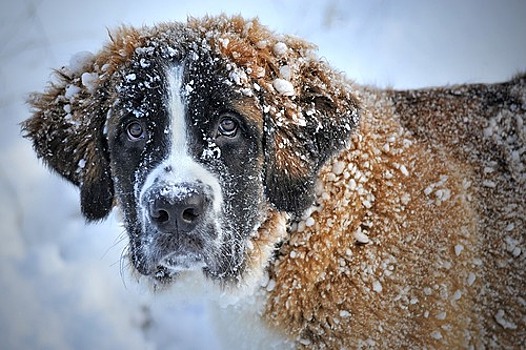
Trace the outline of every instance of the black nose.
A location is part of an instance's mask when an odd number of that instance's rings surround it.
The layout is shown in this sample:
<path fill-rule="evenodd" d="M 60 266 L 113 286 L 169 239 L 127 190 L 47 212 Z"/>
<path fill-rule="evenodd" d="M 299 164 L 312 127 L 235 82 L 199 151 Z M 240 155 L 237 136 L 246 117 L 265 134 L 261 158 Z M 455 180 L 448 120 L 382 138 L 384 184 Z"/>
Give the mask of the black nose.
<path fill-rule="evenodd" d="M 202 220 L 206 209 L 207 201 L 203 190 L 196 186 L 182 184 L 175 186 L 162 186 L 158 188 L 153 196 L 153 200 L 149 200 L 149 214 L 151 222 L 157 226 L 158 230 L 165 233 L 180 234 L 191 234 L 197 226 Z"/>

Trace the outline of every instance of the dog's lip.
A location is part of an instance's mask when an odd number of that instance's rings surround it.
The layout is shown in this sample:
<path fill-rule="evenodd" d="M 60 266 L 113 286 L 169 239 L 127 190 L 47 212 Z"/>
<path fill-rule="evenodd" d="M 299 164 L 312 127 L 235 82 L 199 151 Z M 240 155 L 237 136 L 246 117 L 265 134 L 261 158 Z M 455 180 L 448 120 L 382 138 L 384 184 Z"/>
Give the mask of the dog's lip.
<path fill-rule="evenodd" d="M 186 252 L 173 252 L 162 258 L 159 263 L 158 266 L 165 268 L 174 272 L 185 271 L 198 270 L 202 270 L 206 266 L 203 255 L 199 253 L 184 251 Z"/>

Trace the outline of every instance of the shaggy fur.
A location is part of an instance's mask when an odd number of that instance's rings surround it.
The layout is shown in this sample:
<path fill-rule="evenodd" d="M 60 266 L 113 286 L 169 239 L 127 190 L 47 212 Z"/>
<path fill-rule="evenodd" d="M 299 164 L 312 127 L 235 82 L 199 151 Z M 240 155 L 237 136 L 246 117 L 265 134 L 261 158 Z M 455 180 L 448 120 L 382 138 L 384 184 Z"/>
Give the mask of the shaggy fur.
<path fill-rule="evenodd" d="M 115 180 L 118 164 L 111 165 L 107 136 L 112 134 L 111 109 L 116 99 L 115 87 L 125 78 L 121 70 L 140 61 L 139 54 L 149 49 L 162 60 L 204 51 L 225 63 L 223 73 L 242 96 L 255 97 L 255 103 L 240 98 L 238 109 L 261 127 L 264 156 L 261 160 L 264 203 L 257 231 L 244 238 L 244 268 L 236 278 L 217 282 L 227 287 L 254 286 L 266 274 L 264 318 L 270 328 L 299 347 L 336 349 L 365 347 L 390 348 L 518 348 L 526 338 L 526 249 L 525 245 L 526 203 L 526 75 L 501 84 L 460 86 L 412 91 L 381 90 L 352 84 L 314 55 L 314 46 L 296 38 L 276 35 L 255 21 L 220 16 L 139 29 L 123 28 L 111 35 L 111 42 L 77 71 L 60 70 L 57 80 L 46 92 L 32 96 L 33 117 L 22 125 L 37 153 L 51 168 L 80 187 L 82 210 L 88 220 L 104 219 L 114 205 L 124 207 Z"/>

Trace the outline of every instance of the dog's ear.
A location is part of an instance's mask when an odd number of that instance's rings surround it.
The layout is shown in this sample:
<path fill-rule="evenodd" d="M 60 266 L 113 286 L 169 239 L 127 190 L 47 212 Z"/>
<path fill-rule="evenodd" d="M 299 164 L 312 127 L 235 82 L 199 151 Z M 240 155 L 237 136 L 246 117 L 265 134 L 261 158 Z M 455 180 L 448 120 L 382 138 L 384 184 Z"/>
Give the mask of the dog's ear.
<path fill-rule="evenodd" d="M 285 80 L 277 79 L 273 81 L 274 94 L 270 94 L 274 100 L 264 102 L 265 126 L 266 172 L 265 176 L 267 197 L 277 209 L 298 214 L 307 208 L 313 201 L 314 186 L 320 169 L 331 156 L 344 148 L 359 119 L 360 103 L 351 93 L 352 87 L 340 74 L 335 72 L 324 62 L 314 59 L 307 59 L 295 67 L 295 79 Z"/>
<path fill-rule="evenodd" d="M 94 56 L 85 55 L 84 57 L 76 57 L 75 68 L 64 68 L 56 72 L 56 81 L 49 86 L 45 92 L 33 94 L 28 101 L 32 108 L 33 116 L 22 124 L 24 136 L 31 140 L 37 154 L 50 168 L 80 188 L 81 206 L 82 213 L 88 221 L 104 219 L 112 209 L 114 189 L 109 162 L 109 155 L 104 130 L 108 108 L 107 103 L 108 93 L 100 82 Z"/>

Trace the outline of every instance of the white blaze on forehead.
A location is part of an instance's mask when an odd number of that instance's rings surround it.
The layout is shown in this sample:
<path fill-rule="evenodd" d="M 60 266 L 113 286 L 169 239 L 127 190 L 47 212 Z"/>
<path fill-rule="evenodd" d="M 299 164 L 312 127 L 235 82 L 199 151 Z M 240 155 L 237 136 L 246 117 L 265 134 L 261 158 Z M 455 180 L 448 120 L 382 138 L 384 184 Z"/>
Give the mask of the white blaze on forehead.
<path fill-rule="evenodd" d="M 183 92 L 184 66 L 176 66 L 166 71 L 168 97 L 167 109 L 169 120 L 168 125 L 163 135 L 154 135 L 154 137 L 169 137 L 168 142 L 169 151 L 167 157 L 155 168 L 148 175 L 140 192 L 140 199 L 143 199 L 145 194 L 149 188 L 157 182 L 166 184 L 165 190 L 172 188 L 173 191 L 182 191 L 181 184 L 192 184 L 199 183 L 212 189 L 213 199 L 213 208 L 216 213 L 220 212 L 223 198 L 219 179 L 202 165 L 197 162 L 189 153 L 188 146 L 188 133 L 186 113 L 187 101 Z M 167 194 L 177 196 L 177 193 Z"/>
<path fill-rule="evenodd" d="M 171 156 L 177 156 L 181 157 L 187 154 L 187 132 L 185 116 L 186 112 L 185 104 L 186 102 L 182 96 L 183 70 L 183 66 L 177 66 L 167 71 L 167 75 L 169 100 L 168 104 L 170 121 L 169 127 L 171 136 Z"/>

